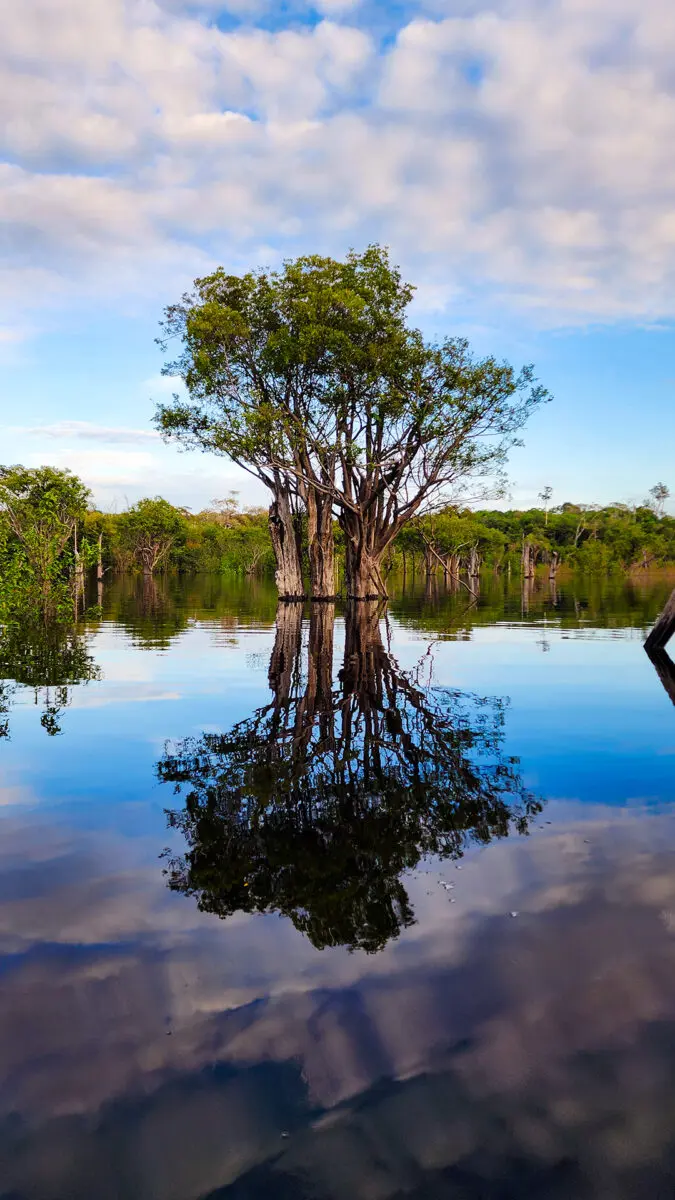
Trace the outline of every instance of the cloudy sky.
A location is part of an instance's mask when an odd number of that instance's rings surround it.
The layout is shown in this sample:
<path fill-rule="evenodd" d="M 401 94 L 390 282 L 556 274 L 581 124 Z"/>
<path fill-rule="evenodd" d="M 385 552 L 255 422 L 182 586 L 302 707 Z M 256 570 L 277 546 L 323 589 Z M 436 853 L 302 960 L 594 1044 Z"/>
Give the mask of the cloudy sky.
<path fill-rule="evenodd" d="M 675 159 L 675 7 L 670 0 L 296 0 L 206 0 L 197 6 L 180 0 L 26 0 L 5 10 L 0 58 L 0 215 L 3 249 L 0 282 L 0 460 L 68 465 L 82 474 L 104 506 L 118 508 L 148 491 L 196 507 L 235 488 L 248 503 L 264 496 L 224 461 L 180 454 L 158 442 L 149 425 L 155 401 L 167 393 L 155 339 L 160 312 L 193 278 L 220 263 L 235 271 L 310 250 L 339 254 L 375 239 L 386 243 L 418 289 L 415 318 L 429 334 L 466 333 L 478 349 L 534 363 L 556 401 L 535 418 L 511 467 L 514 503 L 530 503 L 548 482 L 558 499 L 637 500 L 660 478 L 675 488 L 670 452 L 675 440 Z"/>

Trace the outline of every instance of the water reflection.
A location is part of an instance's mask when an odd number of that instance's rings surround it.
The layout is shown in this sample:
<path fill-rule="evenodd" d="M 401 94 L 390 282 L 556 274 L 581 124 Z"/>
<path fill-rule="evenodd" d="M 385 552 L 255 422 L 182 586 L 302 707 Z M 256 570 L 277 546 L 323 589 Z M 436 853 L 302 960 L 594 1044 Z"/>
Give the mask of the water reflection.
<path fill-rule="evenodd" d="M 514 830 L 522 834 L 542 806 L 523 786 L 516 760 L 502 754 L 505 702 L 429 685 L 430 659 L 425 655 L 415 672 L 403 671 L 384 644 L 378 606 L 356 604 L 346 614 L 344 658 L 336 683 L 333 679 L 334 606 L 323 604 L 312 607 L 306 671 L 302 653 L 302 605 L 281 605 L 269 671 L 272 700 L 226 733 L 206 733 L 173 746 L 157 764 L 159 779 L 186 793 L 183 806 L 168 812 L 169 825 L 184 835 L 190 849 L 184 855 L 171 857 L 167 869 L 170 889 L 197 897 L 200 909 L 226 918 L 237 912 L 280 912 L 318 948 L 342 945 L 375 953 L 415 920 L 402 876 L 427 855 L 458 859 L 470 843 L 486 844 Z"/>
<path fill-rule="evenodd" d="M 100 679 L 100 670 L 89 651 L 88 641 L 80 629 L 26 623 L 0 627 L 0 738 L 10 737 L 10 711 L 19 686 L 33 691 L 35 705 L 42 708 L 40 723 L 50 737 L 61 733 L 61 715 L 69 705 L 73 686 Z"/>
<path fill-rule="evenodd" d="M 675 664 L 665 648 L 661 648 L 648 651 L 648 655 L 666 692 L 674 705 L 675 703 Z"/>

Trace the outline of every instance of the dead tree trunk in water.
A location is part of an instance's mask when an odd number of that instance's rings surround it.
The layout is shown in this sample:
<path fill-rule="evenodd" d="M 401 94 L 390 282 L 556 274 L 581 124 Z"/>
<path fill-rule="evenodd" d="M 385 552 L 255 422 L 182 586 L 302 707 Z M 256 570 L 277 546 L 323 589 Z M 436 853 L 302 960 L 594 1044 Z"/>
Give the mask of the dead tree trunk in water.
<path fill-rule="evenodd" d="M 675 588 L 645 642 L 645 648 L 650 655 L 664 647 L 675 631 Z"/>
<path fill-rule="evenodd" d="M 305 594 L 302 576 L 299 529 L 296 515 L 293 511 L 288 493 L 279 489 L 269 509 L 268 522 L 276 563 L 275 578 L 280 600 L 304 600 Z"/>
<path fill-rule="evenodd" d="M 535 555 L 534 548 L 529 541 L 524 541 L 522 553 L 522 573 L 524 579 L 530 579 L 534 578 L 534 573 Z"/>
<path fill-rule="evenodd" d="M 473 581 L 479 577 L 480 569 L 480 557 L 478 553 L 477 545 L 471 546 L 468 565 L 468 575 Z"/>

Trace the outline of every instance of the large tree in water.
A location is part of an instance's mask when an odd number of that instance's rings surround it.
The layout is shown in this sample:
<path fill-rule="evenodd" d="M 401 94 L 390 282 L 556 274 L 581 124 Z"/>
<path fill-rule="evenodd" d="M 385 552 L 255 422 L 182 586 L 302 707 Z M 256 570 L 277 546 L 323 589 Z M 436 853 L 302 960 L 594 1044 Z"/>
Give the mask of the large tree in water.
<path fill-rule="evenodd" d="M 224 734 L 206 733 L 168 748 L 158 765 L 159 778 L 185 794 L 183 805 L 168 812 L 169 825 L 186 836 L 188 852 L 171 857 L 167 869 L 170 888 L 196 896 L 201 909 L 226 917 L 237 911 L 280 911 L 319 948 L 340 944 L 374 953 L 415 919 L 402 877 L 428 853 L 459 859 L 467 845 L 525 830 L 542 805 L 524 789 L 515 760 L 502 754 L 504 703 L 424 685 L 418 673 L 404 672 L 384 646 L 376 609 L 366 604 L 351 606 L 347 619 L 344 661 L 337 680 L 333 680 L 333 605 L 313 605 L 306 668 L 302 658 L 302 605 L 281 605 L 269 675 L 273 695 L 269 703 Z"/>
<path fill-rule="evenodd" d="M 195 282 L 194 290 L 165 311 L 163 347 L 178 339 L 181 353 L 164 369 L 184 382 L 188 398 L 158 406 L 156 422 L 164 436 L 189 446 L 225 455 L 259 478 L 271 490 L 270 529 L 277 562 L 277 583 L 281 599 L 295 599 L 303 594 L 299 532 L 299 507 L 306 509 L 311 597 L 330 600 L 335 594 L 333 511 L 339 491 L 338 476 L 352 454 L 351 440 L 359 436 L 356 430 L 349 431 L 344 391 L 347 378 L 357 400 L 391 369 L 391 360 L 407 339 L 404 314 L 412 292 L 388 266 L 384 252 L 374 248 L 341 262 L 311 255 L 284 264 L 282 270 L 233 276 L 221 270 Z"/>
<path fill-rule="evenodd" d="M 548 396 L 527 366 L 520 373 L 491 357 L 476 359 L 463 338 L 429 344 L 407 318 L 414 291 L 390 262 L 386 250 L 372 245 L 362 254 L 351 252 L 343 262 L 311 255 L 285 264 L 280 271 L 231 276 L 219 271 L 195 284 L 195 291 L 167 310 L 164 332 L 181 340 L 181 355 L 165 369 L 183 378 L 189 399 L 158 408 L 158 425 L 167 437 L 225 454 L 258 476 L 272 489 L 271 528 L 279 565 L 277 579 L 281 595 L 292 595 L 300 570 L 292 506 L 299 499 L 308 509 L 311 594 L 325 599 L 333 593 L 332 513 L 336 514 L 345 536 L 347 593 L 357 600 L 387 595 L 381 571 L 382 555 L 411 517 L 446 497 L 494 482 L 531 411 Z"/>

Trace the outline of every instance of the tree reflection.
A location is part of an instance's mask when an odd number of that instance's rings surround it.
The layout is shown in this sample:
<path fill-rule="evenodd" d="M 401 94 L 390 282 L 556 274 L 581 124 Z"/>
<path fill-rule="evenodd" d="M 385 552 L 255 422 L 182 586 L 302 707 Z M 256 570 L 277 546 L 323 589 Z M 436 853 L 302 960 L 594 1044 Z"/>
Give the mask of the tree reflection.
<path fill-rule="evenodd" d="M 100 678 L 100 670 L 88 650 L 87 641 L 76 628 L 36 623 L 0 627 L 0 727 L 0 737 L 10 737 L 10 710 L 19 685 L 33 691 L 35 704 L 43 707 L 40 723 L 49 736 L 61 733 L 60 716 L 70 702 L 70 686 Z"/>
<path fill-rule="evenodd" d="M 675 665 L 664 647 L 660 647 L 655 649 L 647 649 L 647 653 L 667 694 L 675 705 Z"/>
<path fill-rule="evenodd" d="M 306 670 L 302 669 L 302 605 L 281 605 L 269 673 L 273 700 L 225 733 L 186 739 L 167 752 L 158 764 L 158 777 L 185 794 L 184 807 L 167 812 L 170 827 L 181 831 L 190 847 L 184 855 L 170 859 L 167 870 L 170 888 L 197 897 L 200 909 L 226 917 L 237 911 L 280 912 L 319 947 L 341 945 L 375 952 L 415 919 L 401 876 L 429 853 L 458 859 L 470 842 L 486 843 L 515 829 L 523 834 L 541 806 L 523 787 L 516 760 L 502 755 L 505 702 L 425 685 L 421 681 L 422 664 L 415 673 L 403 671 L 383 644 L 377 607 L 360 602 L 346 617 L 344 662 L 335 685 L 332 678 L 334 607 L 328 603 L 312 607 Z"/>

